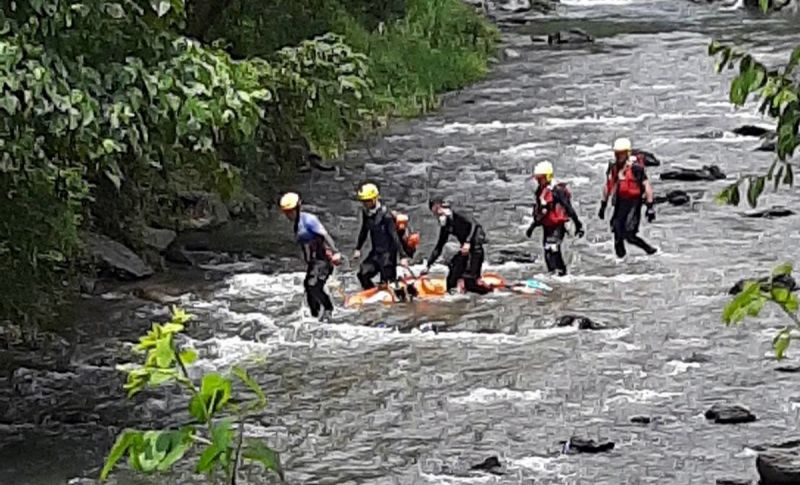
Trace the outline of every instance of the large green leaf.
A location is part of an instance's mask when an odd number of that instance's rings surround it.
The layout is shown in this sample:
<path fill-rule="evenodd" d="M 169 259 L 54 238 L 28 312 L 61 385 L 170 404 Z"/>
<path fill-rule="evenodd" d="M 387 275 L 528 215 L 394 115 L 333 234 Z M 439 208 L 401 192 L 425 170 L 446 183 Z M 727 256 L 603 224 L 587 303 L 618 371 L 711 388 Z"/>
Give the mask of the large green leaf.
<path fill-rule="evenodd" d="M 203 375 L 200 391 L 191 399 L 189 413 L 199 421 L 206 421 L 209 419 L 228 402 L 231 396 L 231 382 L 220 374 L 214 373 Z"/>
<path fill-rule="evenodd" d="M 229 466 L 231 449 L 230 444 L 233 439 L 232 421 L 226 419 L 214 424 L 211 431 L 211 442 L 201 455 L 197 465 L 197 471 L 203 473 L 212 471 L 215 467 L 219 466 L 225 469 Z"/>
<path fill-rule="evenodd" d="M 773 277 L 786 275 L 790 275 L 793 270 L 793 266 L 791 262 L 785 262 L 775 267 L 772 271 L 772 275 Z"/>
<path fill-rule="evenodd" d="M 246 370 L 237 366 L 232 369 L 232 372 L 249 388 L 255 393 L 258 399 L 256 405 L 260 407 L 266 405 L 267 400 L 262 388 L 247 372 Z"/>
<path fill-rule="evenodd" d="M 258 440 L 252 439 L 246 439 L 242 454 L 243 458 L 261 463 L 267 470 L 271 470 L 277 473 L 282 480 L 284 480 L 284 473 L 280 461 L 279 454 Z"/>
<path fill-rule="evenodd" d="M 789 346 L 791 342 L 791 329 L 788 327 L 780 331 L 773 340 L 773 347 L 777 359 L 781 360 L 785 357 L 785 353 Z"/>
<path fill-rule="evenodd" d="M 136 430 L 126 429 L 119 435 L 111 449 L 100 474 L 100 480 L 105 481 L 115 465 L 128 451 L 130 447 L 134 445 L 136 441 L 141 439 L 142 432 Z"/>
<path fill-rule="evenodd" d="M 723 311 L 722 316 L 723 321 L 728 325 L 739 322 L 748 316 L 757 316 L 762 308 L 766 300 L 761 293 L 760 286 L 757 282 L 747 282 L 742 292 L 727 304 Z"/>
<path fill-rule="evenodd" d="M 757 206 L 757 202 L 764 189 L 765 177 L 751 177 L 749 188 L 747 196 L 749 205 L 754 208 Z"/>

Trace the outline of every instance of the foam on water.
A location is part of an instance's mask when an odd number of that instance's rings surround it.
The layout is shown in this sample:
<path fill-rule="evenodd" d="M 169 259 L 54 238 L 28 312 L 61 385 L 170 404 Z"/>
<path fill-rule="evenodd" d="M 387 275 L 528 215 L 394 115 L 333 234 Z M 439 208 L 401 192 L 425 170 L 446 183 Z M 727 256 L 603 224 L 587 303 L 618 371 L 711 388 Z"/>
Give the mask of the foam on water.
<path fill-rule="evenodd" d="M 484 403 L 498 401 L 513 401 L 516 403 L 527 401 L 539 401 L 543 399 L 544 394 L 542 390 L 530 391 L 524 391 L 508 389 L 500 389 L 476 388 L 472 390 L 465 396 L 451 397 L 447 399 L 453 403 L 463 404 L 470 403 Z"/>

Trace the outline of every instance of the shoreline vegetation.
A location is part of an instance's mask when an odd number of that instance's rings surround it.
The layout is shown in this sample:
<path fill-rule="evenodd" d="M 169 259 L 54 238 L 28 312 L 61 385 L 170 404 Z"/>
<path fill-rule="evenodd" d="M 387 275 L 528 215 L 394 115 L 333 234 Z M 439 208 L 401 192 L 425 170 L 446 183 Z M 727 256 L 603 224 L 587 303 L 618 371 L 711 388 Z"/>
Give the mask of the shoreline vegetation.
<path fill-rule="evenodd" d="M 0 285 L 0 324 L 28 328 L 56 321 L 59 306 L 80 291 L 79 280 L 102 273 L 129 280 L 146 277 L 163 266 L 163 255 L 181 230 L 208 230 L 235 217 L 255 218 L 271 204 L 278 187 L 291 181 L 298 172 L 339 156 L 346 147 L 397 117 L 414 117 L 435 108 L 442 93 L 458 90 L 484 77 L 499 40 L 498 29 L 477 9 L 458 0 L 282 0 L 267 3 L 254 0 L 142 0 L 76 5 L 50 0 L 31 0 L 0 7 L 0 78 L 0 187 L 5 198 L 0 207 L 0 267 L 7 276 Z M 260 200 L 251 193 L 267 194 Z"/>

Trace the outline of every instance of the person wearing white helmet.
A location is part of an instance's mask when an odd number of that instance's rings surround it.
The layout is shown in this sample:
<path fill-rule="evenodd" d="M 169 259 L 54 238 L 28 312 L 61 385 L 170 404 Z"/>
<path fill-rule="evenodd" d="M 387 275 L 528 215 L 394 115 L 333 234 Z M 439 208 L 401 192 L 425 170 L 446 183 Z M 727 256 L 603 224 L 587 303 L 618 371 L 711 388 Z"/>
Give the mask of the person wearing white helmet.
<path fill-rule="evenodd" d="M 647 206 L 646 215 L 648 222 L 653 222 L 655 218 L 653 187 L 647 177 L 643 163 L 641 159 L 632 155 L 632 146 L 630 140 L 626 138 L 618 138 L 614 143 L 613 147 L 615 162 L 609 166 L 606 175 L 606 183 L 604 187 L 598 217 L 603 220 L 609 196 L 613 196 L 614 209 L 610 224 L 614 232 L 615 253 L 620 259 L 626 255 L 625 241 L 640 248 L 650 256 L 658 251 L 637 235 L 640 223 L 642 202 Z"/>
<path fill-rule="evenodd" d="M 285 216 L 293 223 L 294 233 L 296 241 L 301 247 L 304 260 L 307 264 L 307 268 L 304 286 L 306 297 L 312 316 L 319 317 L 320 321 L 329 321 L 334 306 L 330 297 L 325 291 L 325 285 L 333 270 L 333 266 L 341 263 L 341 257 L 332 238 L 320 221 L 315 215 L 301 211 L 301 200 L 299 194 L 290 191 L 280 198 L 280 207 Z"/>
<path fill-rule="evenodd" d="M 543 226 L 543 243 L 547 268 L 549 272 L 556 272 L 561 276 L 568 274 L 561 250 L 561 245 L 566 232 L 566 223 L 571 219 L 575 225 L 575 233 L 577 237 L 583 237 L 584 233 L 582 225 L 571 203 L 571 194 L 565 183 L 553 184 L 554 171 L 552 164 L 548 161 L 544 161 L 537 164 L 534 169 L 534 177 L 538 184 L 533 212 L 533 221 L 525 233 L 529 239 L 537 226 Z"/>

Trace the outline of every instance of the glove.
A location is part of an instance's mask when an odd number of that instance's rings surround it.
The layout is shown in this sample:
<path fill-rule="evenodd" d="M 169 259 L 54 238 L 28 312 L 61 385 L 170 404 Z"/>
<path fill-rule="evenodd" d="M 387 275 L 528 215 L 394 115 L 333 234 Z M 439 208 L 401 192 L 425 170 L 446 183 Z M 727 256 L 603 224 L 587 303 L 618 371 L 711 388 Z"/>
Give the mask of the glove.
<path fill-rule="evenodd" d="M 527 229 L 525 233 L 528 238 L 531 238 L 534 230 L 535 226 L 534 224 L 531 224 Z"/>
<path fill-rule="evenodd" d="M 604 219 L 605 211 L 607 206 L 607 202 L 608 201 L 605 200 L 601 201 L 601 202 L 598 214 L 599 219 L 603 220 Z"/>
<path fill-rule="evenodd" d="M 578 238 L 582 238 L 585 234 L 582 225 L 576 225 L 575 234 L 576 237 Z"/>
<path fill-rule="evenodd" d="M 648 222 L 652 223 L 655 219 L 656 216 L 654 208 L 652 203 L 648 203 L 647 206 L 646 215 Z"/>

